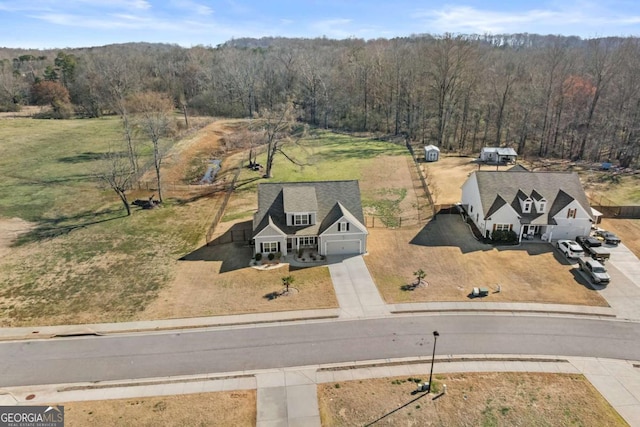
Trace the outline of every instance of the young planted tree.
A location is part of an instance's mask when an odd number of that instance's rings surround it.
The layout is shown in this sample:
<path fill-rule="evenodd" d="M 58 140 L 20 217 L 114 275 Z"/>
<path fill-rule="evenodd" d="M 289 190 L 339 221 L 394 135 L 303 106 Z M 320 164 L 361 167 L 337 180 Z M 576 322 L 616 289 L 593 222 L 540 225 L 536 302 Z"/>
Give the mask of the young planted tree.
<path fill-rule="evenodd" d="M 165 153 L 164 149 L 161 145 L 161 139 L 170 136 L 173 132 L 173 124 L 171 117 L 174 107 L 172 100 L 163 94 L 155 92 L 138 93 L 129 98 L 128 106 L 131 111 L 135 116 L 138 125 L 142 132 L 151 140 L 153 147 L 154 166 L 156 175 L 159 202 L 163 202 L 161 175 L 161 164 Z"/>
<path fill-rule="evenodd" d="M 426 275 L 425 271 L 423 269 L 419 269 L 413 273 L 417 280 L 416 282 L 416 286 L 420 286 L 423 282 L 424 278 L 425 280 Z"/>
<path fill-rule="evenodd" d="M 287 294 L 289 293 L 289 286 L 295 282 L 295 278 L 293 276 L 289 275 L 285 277 L 284 277 L 281 279 L 284 286 L 285 286 L 285 290 L 284 293 Z"/>

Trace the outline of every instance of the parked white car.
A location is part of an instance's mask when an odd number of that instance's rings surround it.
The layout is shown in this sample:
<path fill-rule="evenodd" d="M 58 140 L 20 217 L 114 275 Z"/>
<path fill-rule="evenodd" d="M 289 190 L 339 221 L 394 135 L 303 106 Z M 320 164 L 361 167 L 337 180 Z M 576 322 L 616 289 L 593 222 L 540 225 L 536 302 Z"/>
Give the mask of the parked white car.
<path fill-rule="evenodd" d="M 556 244 L 557 248 L 568 258 L 579 258 L 584 255 L 584 251 L 581 245 L 576 242 L 572 240 L 558 240 Z"/>

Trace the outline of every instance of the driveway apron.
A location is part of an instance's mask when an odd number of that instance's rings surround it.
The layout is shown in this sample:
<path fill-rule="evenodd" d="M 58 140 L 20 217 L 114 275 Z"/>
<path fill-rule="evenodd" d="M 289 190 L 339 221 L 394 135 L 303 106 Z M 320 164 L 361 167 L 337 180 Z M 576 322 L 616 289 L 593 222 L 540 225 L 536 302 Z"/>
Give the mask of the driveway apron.
<path fill-rule="evenodd" d="M 358 255 L 349 257 L 328 257 L 329 269 L 334 288 L 340 307 L 340 318 L 356 318 L 381 316 L 390 314 L 377 289 L 362 257 Z"/>

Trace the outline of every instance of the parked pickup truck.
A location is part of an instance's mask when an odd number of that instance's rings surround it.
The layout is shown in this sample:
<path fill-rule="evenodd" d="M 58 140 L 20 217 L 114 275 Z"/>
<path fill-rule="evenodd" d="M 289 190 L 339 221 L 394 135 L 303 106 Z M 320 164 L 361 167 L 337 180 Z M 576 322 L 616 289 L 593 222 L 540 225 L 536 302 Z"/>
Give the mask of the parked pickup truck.
<path fill-rule="evenodd" d="M 580 244 L 584 249 L 587 255 L 594 259 L 603 263 L 610 258 L 610 253 L 608 249 L 602 247 L 602 242 L 598 239 L 593 237 L 587 236 L 576 236 L 576 242 Z"/>
<path fill-rule="evenodd" d="M 603 284 L 605 285 L 609 283 L 610 277 L 605 267 L 598 261 L 593 259 L 587 258 L 578 258 L 579 269 L 585 272 L 590 278 L 593 283 L 598 284 Z"/>

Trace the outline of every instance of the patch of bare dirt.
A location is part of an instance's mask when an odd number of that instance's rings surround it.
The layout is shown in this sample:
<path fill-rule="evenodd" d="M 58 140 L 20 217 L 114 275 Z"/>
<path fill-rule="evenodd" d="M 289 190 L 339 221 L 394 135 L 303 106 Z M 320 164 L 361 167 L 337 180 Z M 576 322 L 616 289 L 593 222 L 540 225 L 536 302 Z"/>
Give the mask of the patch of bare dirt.
<path fill-rule="evenodd" d="M 175 184 L 179 183 L 183 184 L 198 183 L 206 171 L 208 163 L 212 159 L 225 160 L 233 151 L 233 147 L 228 147 L 224 142 L 224 137 L 236 131 L 243 121 L 231 119 L 219 119 L 198 130 L 190 136 L 183 139 L 172 147 L 163 160 L 162 169 L 162 178 L 164 182 Z M 143 177 L 142 181 L 155 181 L 155 172 L 150 169 Z M 228 165 L 223 161 L 220 176 L 229 168 L 233 168 L 237 165 Z"/>
<path fill-rule="evenodd" d="M 441 157 L 439 161 L 435 162 L 428 162 L 420 164 L 429 186 L 436 204 L 451 204 L 460 202 L 462 193 L 461 188 L 464 183 L 471 173 L 476 170 L 498 170 L 503 171 L 513 167 L 513 165 L 501 166 L 481 164 L 477 163 L 473 157 Z"/>

